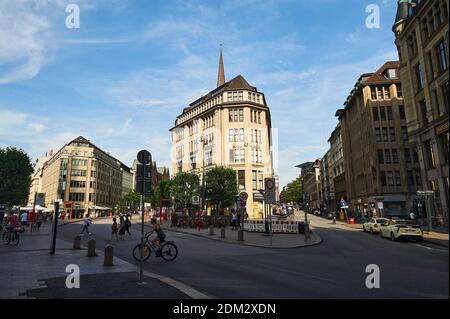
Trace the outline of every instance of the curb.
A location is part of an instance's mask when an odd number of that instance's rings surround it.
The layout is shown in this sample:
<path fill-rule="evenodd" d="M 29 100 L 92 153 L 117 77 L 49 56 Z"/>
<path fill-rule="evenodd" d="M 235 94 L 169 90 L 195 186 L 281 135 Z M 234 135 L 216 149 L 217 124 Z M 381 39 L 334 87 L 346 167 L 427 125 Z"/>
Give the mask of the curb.
<path fill-rule="evenodd" d="M 195 236 L 200 238 L 204 238 L 228 244 L 229 244 L 254 247 L 272 249 L 297 249 L 312 246 L 318 245 L 318 244 L 322 243 L 322 239 L 319 235 L 315 234 L 312 235 L 316 237 L 316 238 L 315 242 L 311 242 L 307 244 L 298 245 L 286 247 L 275 247 L 266 245 L 250 244 L 245 242 L 240 242 L 236 240 L 235 242 L 226 241 L 219 238 L 215 238 L 210 236 L 193 233 L 182 231 L 183 230 L 173 229 L 170 228 L 165 230 L 183 234 Z M 144 224 L 144 226 L 151 227 L 149 226 Z"/>
<path fill-rule="evenodd" d="M 438 246 L 443 247 L 449 249 L 449 246 L 447 245 L 436 242 L 435 241 L 424 238 L 423 241 L 424 242 L 432 244 Z"/>

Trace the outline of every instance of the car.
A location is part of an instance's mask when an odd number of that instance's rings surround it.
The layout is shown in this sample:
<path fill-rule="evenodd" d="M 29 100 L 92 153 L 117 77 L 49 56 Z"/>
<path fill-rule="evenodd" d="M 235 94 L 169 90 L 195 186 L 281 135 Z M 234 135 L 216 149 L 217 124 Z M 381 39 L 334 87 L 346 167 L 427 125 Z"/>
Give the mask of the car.
<path fill-rule="evenodd" d="M 401 220 L 390 220 L 385 223 L 381 225 L 379 234 L 382 237 L 390 238 L 393 242 L 400 239 L 412 239 L 418 242 L 423 242 L 423 233 L 421 227 L 415 223 L 409 220 Z"/>
<path fill-rule="evenodd" d="M 368 221 L 363 224 L 363 231 L 365 232 L 369 232 L 372 234 L 378 234 L 380 231 L 381 225 L 389 221 L 387 218 L 374 218 L 376 217 L 372 218 Z"/>

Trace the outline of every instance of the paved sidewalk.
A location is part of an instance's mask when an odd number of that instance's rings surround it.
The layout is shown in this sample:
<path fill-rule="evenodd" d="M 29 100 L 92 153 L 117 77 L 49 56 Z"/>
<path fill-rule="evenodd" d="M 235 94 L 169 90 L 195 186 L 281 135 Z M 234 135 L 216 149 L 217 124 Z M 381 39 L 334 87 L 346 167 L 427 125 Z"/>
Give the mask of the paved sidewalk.
<path fill-rule="evenodd" d="M 73 250 L 71 243 L 57 239 L 55 255 L 49 255 L 50 241 L 50 223 L 44 223 L 39 231 L 31 234 L 27 231 L 21 234 L 21 239 L 18 246 L 0 245 L 0 299 L 23 298 L 99 298 L 103 297 L 128 298 L 170 298 L 177 299 L 190 297 L 173 285 L 167 285 L 168 278 L 145 272 L 145 280 L 148 284 L 144 286 L 136 285 L 139 278 L 136 266 L 124 261 L 114 256 L 114 267 L 103 267 L 103 253 L 97 249 L 97 256 L 88 258 L 86 249 Z M 66 268 L 70 264 L 75 264 L 79 266 L 80 272 L 80 289 L 66 289 L 65 282 L 67 277 Z"/>
<path fill-rule="evenodd" d="M 231 230 L 231 227 L 226 227 L 225 234 L 225 238 L 221 238 L 221 228 L 214 228 L 214 235 L 209 235 L 209 228 L 200 229 L 200 231 L 196 228 L 191 228 L 189 227 L 185 228 L 171 227 L 169 222 L 165 221 L 162 226 L 164 230 L 187 234 L 227 243 L 268 248 L 275 248 L 279 249 L 288 248 L 297 248 L 310 246 L 320 244 L 322 240 L 313 230 L 309 240 L 305 241 L 304 235 L 294 234 L 275 234 L 271 237 L 263 234 L 244 231 L 244 241 L 242 242 L 238 241 L 238 231 Z M 146 226 L 150 227 L 150 223 L 145 222 Z"/>

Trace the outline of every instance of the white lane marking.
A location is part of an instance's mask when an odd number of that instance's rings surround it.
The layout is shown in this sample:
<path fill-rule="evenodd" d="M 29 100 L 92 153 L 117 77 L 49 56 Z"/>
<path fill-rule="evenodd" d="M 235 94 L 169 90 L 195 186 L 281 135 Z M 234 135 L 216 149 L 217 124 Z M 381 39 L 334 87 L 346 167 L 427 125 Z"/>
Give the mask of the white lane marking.
<path fill-rule="evenodd" d="M 435 249 L 430 247 L 419 244 L 414 244 L 417 246 L 430 250 L 435 250 Z"/>

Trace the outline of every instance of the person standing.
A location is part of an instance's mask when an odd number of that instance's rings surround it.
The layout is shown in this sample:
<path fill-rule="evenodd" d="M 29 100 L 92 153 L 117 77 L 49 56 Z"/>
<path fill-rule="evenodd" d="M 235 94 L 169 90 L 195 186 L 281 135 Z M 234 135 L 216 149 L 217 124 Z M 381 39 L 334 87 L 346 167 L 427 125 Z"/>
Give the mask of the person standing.
<path fill-rule="evenodd" d="M 120 216 L 119 223 L 119 233 L 118 231 L 119 238 L 120 240 L 124 240 L 125 228 L 125 221 L 123 217 L 124 216 Z"/>
<path fill-rule="evenodd" d="M 21 218 L 21 225 L 25 227 L 26 226 L 28 226 L 28 214 L 25 210 L 25 212 L 23 212 L 20 218 Z"/>
<path fill-rule="evenodd" d="M 89 228 L 91 221 L 89 213 L 87 213 L 83 219 L 83 227 L 81 232 L 80 235 L 84 234 L 84 231 L 86 231 L 88 235 L 91 235 L 90 231 L 89 233 Z"/>
<path fill-rule="evenodd" d="M 236 230 L 237 229 L 236 225 L 237 221 L 237 214 L 235 210 L 233 210 L 231 219 L 232 229 L 232 230 Z"/>
<path fill-rule="evenodd" d="M 131 222 L 129 218 L 129 216 L 127 213 L 125 221 L 125 230 L 129 235 L 130 239 L 131 238 L 131 234 L 129 229 L 131 228 Z"/>
<path fill-rule="evenodd" d="M 114 236 L 115 236 L 117 242 L 118 240 L 119 242 L 118 231 L 118 227 L 116 218 L 114 216 L 113 220 L 112 229 L 111 238 L 111 242 Z"/>

